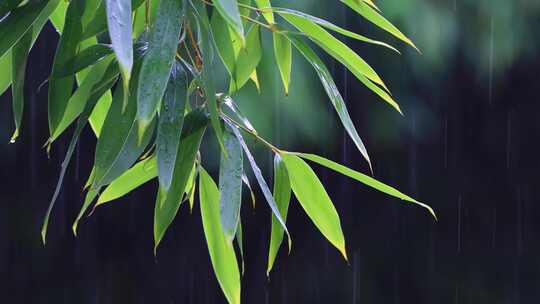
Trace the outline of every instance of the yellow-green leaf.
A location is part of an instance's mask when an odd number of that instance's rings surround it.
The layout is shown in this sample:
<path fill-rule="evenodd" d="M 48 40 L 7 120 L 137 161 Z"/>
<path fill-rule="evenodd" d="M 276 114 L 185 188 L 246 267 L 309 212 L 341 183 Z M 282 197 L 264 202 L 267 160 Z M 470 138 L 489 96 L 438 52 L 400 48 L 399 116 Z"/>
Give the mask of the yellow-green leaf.
<path fill-rule="evenodd" d="M 275 58 L 276 60 L 281 77 L 286 95 L 288 95 L 289 90 L 290 78 L 292 66 L 292 51 L 291 42 L 282 34 L 278 32 L 273 32 L 273 41 Z"/>

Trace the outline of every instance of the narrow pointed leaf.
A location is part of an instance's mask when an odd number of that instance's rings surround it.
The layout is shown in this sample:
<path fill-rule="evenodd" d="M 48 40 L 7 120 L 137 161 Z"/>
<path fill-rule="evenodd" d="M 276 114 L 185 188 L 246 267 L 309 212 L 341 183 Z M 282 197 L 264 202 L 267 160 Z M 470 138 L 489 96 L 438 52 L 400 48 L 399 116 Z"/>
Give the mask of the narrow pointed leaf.
<path fill-rule="evenodd" d="M 30 31 L 25 34 L 23 38 L 19 40 L 12 50 L 12 66 L 11 64 L 12 92 L 13 107 L 15 126 L 15 130 L 10 142 L 14 142 L 19 135 L 23 115 L 24 105 L 24 86 L 25 80 L 27 59 L 32 43 L 32 32 Z"/>
<path fill-rule="evenodd" d="M 290 14 L 282 14 L 280 15 L 299 30 L 306 34 L 318 45 L 330 55 L 348 68 L 357 78 L 361 75 L 366 77 L 375 83 L 382 86 L 386 89 L 386 86 L 374 69 L 357 54 L 345 44 L 333 36 L 316 23 L 298 16 Z"/>
<path fill-rule="evenodd" d="M 186 191 L 187 184 L 190 174 L 195 163 L 195 159 L 208 122 L 206 115 L 200 110 L 195 110 L 186 115 L 183 129 L 173 174 L 173 178 L 170 189 L 166 192 L 161 188 L 159 189 L 158 196 L 155 206 L 154 219 L 154 250 L 155 252 L 166 231 L 174 219 L 182 201 L 182 197 Z"/>
<path fill-rule="evenodd" d="M 138 107 L 137 116 L 139 123 L 143 126 L 148 125 L 152 120 L 157 112 L 159 104 L 162 98 L 166 88 L 174 61 L 184 17 L 184 0 L 161 0 L 158 7 L 157 16 L 155 23 L 150 30 L 149 50 L 143 60 L 137 94 Z"/>
<path fill-rule="evenodd" d="M 247 34 L 245 46 L 244 48 L 240 49 L 235 66 L 234 80 L 231 80 L 231 92 L 236 91 L 243 87 L 250 78 L 250 77 L 255 70 L 262 58 L 262 51 L 260 35 L 260 29 L 258 25 L 253 25 Z"/>
<path fill-rule="evenodd" d="M 289 35 L 288 38 L 305 58 L 311 63 L 318 75 L 324 88 L 341 120 L 342 123 L 345 129 L 363 156 L 371 167 L 370 159 L 366 149 L 356 130 L 348 112 L 346 105 L 330 73 L 322 61 L 312 49 L 303 41 L 294 36 Z"/>
<path fill-rule="evenodd" d="M 15 9 L 23 0 L 2 0 L 2 2 L 0 2 L 0 18 L 2 17 L 9 12 Z"/>
<path fill-rule="evenodd" d="M 333 245 L 341 252 L 345 259 L 347 259 L 344 236 L 341 227 L 339 216 L 331 200 L 319 179 L 307 163 L 297 156 L 285 153 L 281 155 L 288 171 L 292 189 L 301 206 L 319 230 L 328 240 Z"/>
<path fill-rule="evenodd" d="M 55 55 L 52 70 L 53 76 L 61 68 L 65 68 L 67 62 L 76 55 L 82 34 L 82 26 L 81 17 L 83 13 L 84 5 L 84 0 L 72 0 L 69 5 L 66 13 L 65 26 L 66 30 L 62 32 Z M 49 80 L 48 99 L 48 117 L 50 134 L 52 135 L 61 121 L 67 107 L 75 80 L 74 75 L 62 78 L 54 78 Z"/>
<path fill-rule="evenodd" d="M 77 73 L 92 65 L 93 65 L 107 57 L 114 52 L 110 46 L 111 45 L 101 44 L 96 44 L 84 49 L 80 52 L 73 58 L 72 58 L 65 63 L 65 66 L 58 68 L 55 72 L 57 73 L 51 75 L 51 78 L 61 78 L 76 74 Z"/>
<path fill-rule="evenodd" d="M 225 22 L 221 14 L 214 10 L 211 20 L 211 25 L 213 36 L 217 51 L 225 67 L 230 75 L 234 76 L 235 65 L 236 61 L 236 55 L 233 46 L 232 38 L 229 27 Z"/>
<path fill-rule="evenodd" d="M 243 231 L 241 219 L 240 219 L 238 223 L 238 227 L 236 230 L 236 239 L 237 245 L 239 249 L 241 262 L 241 274 L 243 277 L 245 270 L 244 254 L 243 239 Z"/>
<path fill-rule="evenodd" d="M 213 2 L 217 10 L 227 22 L 230 26 L 236 33 L 239 37 L 243 38 L 244 34 L 243 26 L 239 11 L 238 4 L 236 0 L 214 0 Z"/>
<path fill-rule="evenodd" d="M 367 5 L 356 0 L 340 0 L 352 9 L 357 13 L 365 18 L 380 28 L 390 33 L 399 39 L 408 44 L 417 50 L 418 49 L 411 39 L 407 37 L 396 27 L 390 22 L 381 15 L 373 8 Z"/>
<path fill-rule="evenodd" d="M 288 211 L 291 194 L 292 191 L 288 173 L 285 165 L 279 154 L 275 154 L 274 161 L 274 187 L 273 191 L 275 200 L 279 210 L 284 219 L 286 219 Z M 276 217 L 272 215 L 271 234 L 269 252 L 267 270 L 267 275 L 269 275 L 282 242 L 284 231 Z M 291 247 L 289 242 L 289 252 Z"/>
<path fill-rule="evenodd" d="M 8 89 L 11 84 L 12 80 L 11 73 L 0 73 L 0 96 Z M 3 56 L 4 57 L 0 57 L 0 70 L 5 71 L 11 71 L 12 69 L 12 58 L 11 51 L 10 51 Z"/>
<path fill-rule="evenodd" d="M 240 212 L 242 196 L 242 183 L 243 163 L 242 146 L 230 129 L 226 127 L 224 134 L 224 140 L 225 148 L 227 152 L 227 156 L 221 153 L 219 182 L 220 198 L 220 215 L 222 227 L 225 234 L 225 239 L 232 243 L 235 236 L 237 228 L 239 224 Z"/>
<path fill-rule="evenodd" d="M 95 190 L 90 189 L 87 193 L 85 197 L 85 199 L 77 216 L 77 217 L 72 225 L 72 230 L 74 235 L 77 236 L 78 226 L 80 222 L 86 211 L 87 211 L 91 204 L 99 194 L 99 189 L 93 189 Z"/>
<path fill-rule="evenodd" d="M 283 35 L 274 31 L 273 36 L 273 41 L 275 58 L 276 60 L 281 77 L 286 96 L 288 95 L 289 89 L 290 78 L 292 66 L 292 51 L 291 42 Z"/>
<path fill-rule="evenodd" d="M 83 39 L 87 39 L 101 33 L 106 31 L 108 26 L 107 21 L 107 17 L 106 2 L 105 0 L 101 0 L 100 4 L 92 15 L 91 20 L 86 24 L 83 35 Z M 139 8 L 146 0 L 131 0 L 131 8 L 133 11 Z M 152 0 L 151 3 L 159 2 L 156 0 Z"/>
<path fill-rule="evenodd" d="M 213 269 L 222 290 L 230 304 L 240 304 L 240 295 L 241 291 L 240 276 L 236 257 L 232 243 L 228 242 L 225 238 L 220 219 L 219 206 L 220 193 L 215 183 L 205 169 L 201 167 L 199 177 L 199 195 L 201 214 L 204 232 Z"/>
<path fill-rule="evenodd" d="M 274 215 L 281 225 L 287 234 L 289 239 L 289 243 L 291 243 L 291 238 L 285 223 L 272 194 L 264 178 L 260 169 L 256 163 L 240 132 L 236 126 L 229 124 L 230 127 L 240 143 L 247 157 L 257 181 L 266 200 Z"/>
<path fill-rule="evenodd" d="M 303 158 L 314 162 L 360 182 L 372 188 L 399 199 L 413 203 L 427 209 L 432 216 L 437 219 L 436 215 L 433 209 L 429 206 L 416 200 L 392 187 L 381 182 L 369 176 L 356 171 L 337 163 L 317 155 L 301 153 L 292 153 Z"/>
<path fill-rule="evenodd" d="M 261 9 L 267 9 L 262 11 L 262 14 L 269 24 L 274 24 L 275 22 L 274 15 L 271 9 L 272 7 L 270 1 L 271 0 L 255 0 L 256 3 L 258 8 Z"/>
<path fill-rule="evenodd" d="M 163 99 L 159 118 L 156 148 L 159 173 L 159 180 L 160 186 L 163 190 L 168 191 L 171 185 L 178 149 L 180 142 L 184 118 L 185 106 L 188 98 L 187 94 L 188 84 L 186 72 L 180 63 L 174 65 Z"/>
<path fill-rule="evenodd" d="M 96 205 L 96 207 L 124 196 L 133 190 L 153 179 L 156 178 L 158 173 L 156 157 L 149 157 L 139 162 L 108 185 L 100 195 Z"/>
<path fill-rule="evenodd" d="M 255 195 L 251 186 L 250 182 L 248 178 L 245 174 L 242 174 L 242 180 L 244 184 L 245 184 L 248 189 L 250 193 L 250 197 L 252 202 L 252 207 L 255 208 L 256 206 L 256 202 Z"/>

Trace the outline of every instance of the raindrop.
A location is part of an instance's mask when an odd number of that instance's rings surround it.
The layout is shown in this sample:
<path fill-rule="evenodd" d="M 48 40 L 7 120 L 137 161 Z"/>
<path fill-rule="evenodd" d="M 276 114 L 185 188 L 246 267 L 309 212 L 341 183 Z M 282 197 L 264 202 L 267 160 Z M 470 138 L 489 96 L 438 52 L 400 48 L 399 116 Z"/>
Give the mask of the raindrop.
<path fill-rule="evenodd" d="M 9 142 L 10 144 L 14 144 L 16 141 L 13 137 Z"/>

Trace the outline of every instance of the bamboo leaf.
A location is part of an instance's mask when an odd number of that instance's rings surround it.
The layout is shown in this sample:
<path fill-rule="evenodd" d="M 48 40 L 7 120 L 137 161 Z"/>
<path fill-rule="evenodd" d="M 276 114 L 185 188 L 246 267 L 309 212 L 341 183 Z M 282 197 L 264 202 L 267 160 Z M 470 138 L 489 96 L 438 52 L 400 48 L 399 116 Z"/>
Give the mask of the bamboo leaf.
<path fill-rule="evenodd" d="M 242 195 L 242 184 L 243 162 L 242 147 L 240 143 L 229 128 L 226 128 L 224 134 L 224 143 L 227 154 L 221 153 L 219 182 L 220 198 L 220 215 L 222 227 L 224 231 L 226 240 L 232 242 L 235 236 L 237 228 L 239 224 Z"/>
<path fill-rule="evenodd" d="M 195 159 L 208 122 L 206 115 L 200 110 L 195 110 L 186 115 L 183 129 L 173 174 L 173 177 L 170 189 L 166 192 L 161 187 L 158 192 L 158 197 L 155 205 L 154 222 L 154 252 L 156 252 L 158 246 L 177 213 L 182 201 L 182 197 L 186 191 L 188 179 L 195 163 Z"/>
<path fill-rule="evenodd" d="M 72 225 L 72 230 L 75 236 L 77 236 L 77 231 L 80 221 L 91 204 L 99 194 L 99 189 L 93 189 L 95 190 L 90 189 L 87 193 L 85 197 L 85 199 L 78 214 L 76 219 Z"/>
<path fill-rule="evenodd" d="M 106 31 L 108 26 L 107 19 L 106 1 L 102 0 L 96 10 L 93 12 L 91 20 L 87 23 L 85 25 L 83 36 L 83 40 L 85 40 Z M 140 7 L 146 0 L 131 0 L 131 9 L 134 11 Z M 157 0 L 152 0 L 151 2 L 152 4 L 158 2 Z"/>
<path fill-rule="evenodd" d="M 430 206 L 420 202 L 409 196 L 402 193 L 396 189 L 381 182 L 369 176 L 322 157 L 316 155 L 303 153 L 291 153 L 293 154 L 309 160 L 326 167 L 360 182 L 372 188 L 399 199 L 416 204 L 428 210 L 431 215 L 436 219 L 438 219 L 434 211 Z"/>
<path fill-rule="evenodd" d="M 159 104 L 165 91 L 173 65 L 184 17 L 184 0 L 161 0 L 158 7 L 157 16 L 155 23 L 150 30 L 150 37 L 149 48 L 147 53 L 143 60 L 137 94 L 138 107 L 137 116 L 139 123 L 143 128 L 151 122 L 157 112 Z"/>
<path fill-rule="evenodd" d="M 241 19 L 237 1 L 235 0 L 214 0 L 213 2 L 215 7 L 229 25 L 241 39 L 243 39 L 244 33 L 243 25 Z"/>
<path fill-rule="evenodd" d="M 252 207 L 255 208 L 256 206 L 256 202 L 255 195 L 252 188 L 248 178 L 245 174 L 242 174 L 242 180 L 244 184 L 245 184 L 248 189 L 250 193 L 250 197 L 252 202 Z"/>
<path fill-rule="evenodd" d="M 382 29 L 390 33 L 397 38 L 408 44 L 414 48 L 419 51 L 415 44 L 407 37 L 396 27 L 390 22 L 381 15 L 372 7 L 371 7 L 365 3 L 360 2 L 356 0 L 339 0 L 348 6 L 352 9 L 357 13 L 365 18 L 369 21 L 377 26 Z"/>
<path fill-rule="evenodd" d="M 292 66 L 292 51 L 291 42 L 283 35 L 277 32 L 273 32 L 273 38 L 274 52 L 276 61 L 281 77 L 286 96 L 288 95 L 289 89 L 290 78 Z"/>
<path fill-rule="evenodd" d="M 16 128 L 11 138 L 13 144 L 19 135 L 23 115 L 24 105 L 24 86 L 25 80 L 27 59 L 32 43 L 32 32 L 28 31 L 17 43 L 13 48 L 11 54 L 12 62 L 11 66 L 12 90 L 12 94 L 14 118 Z"/>
<path fill-rule="evenodd" d="M 171 185 L 179 145 L 184 121 L 184 113 L 186 104 L 188 97 L 187 92 L 188 84 L 187 75 L 181 64 L 177 63 L 173 67 L 167 87 L 163 97 L 162 105 L 159 118 L 157 138 L 156 142 L 159 179 L 160 186 L 164 191 L 168 191 Z"/>
<path fill-rule="evenodd" d="M 231 76 L 235 75 L 234 72 L 235 68 L 236 56 L 233 46 L 232 38 L 229 26 L 225 24 L 225 20 L 223 19 L 222 15 L 215 11 L 212 16 L 211 21 L 211 25 L 214 41 L 219 55 L 224 65 L 228 72 Z"/>
<path fill-rule="evenodd" d="M 341 252 L 345 259 L 347 259 L 344 236 L 341 227 L 339 216 L 331 200 L 319 179 L 307 163 L 297 156 L 292 154 L 282 153 L 282 157 L 288 171 L 292 190 L 304 210 L 319 230 L 328 240 L 333 245 Z"/>
<path fill-rule="evenodd" d="M 324 50 L 333 57 L 344 65 L 358 78 L 361 76 L 365 76 L 372 81 L 388 90 L 386 86 L 382 80 L 372 67 L 368 64 L 357 54 L 341 41 L 337 39 L 316 23 L 298 16 L 290 14 L 279 14 L 285 19 L 299 30 L 307 35 Z"/>
<path fill-rule="evenodd" d="M 64 66 L 61 67 L 56 70 L 56 74 L 51 74 L 51 78 L 61 78 L 73 75 L 98 62 L 108 57 L 113 51 L 110 45 L 102 44 L 95 44 L 88 47 L 81 51 L 74 57 L 67 61 Z"/>
<path fill-rule="evenodd" d="M 288 38 L 305 58 L 311 63 L 318 75 L 324 88 L 332 103 L 345 129 L 363 156 L 367 161 L 371 169 L 371 162 L 367 151 L 354 126 L 349 114 L 345 103 L 330 73 L 322 61 L 312 49 L 303 41 L 292 35 L 287 35 Z"/>
<path fill-rule="evenodd" d="M 234 81 L 231 79 L 231 85 L 230 92 L 236 91 L 243 87 L 257 67 L 262 57 L 262 50 L 260 36 L 260 30 L 259 25 L 253 25 L 249 31 L 246 38 L 245 47 L 240 50 L 236 60 Z"/>
<path fill-rule="evenodd" d="M 263 10 L 262 13 L 263 17 L 266 19 L 269 24 L 274 24 L 275 22 L 274 15 L 271 9 L 272 7 L 270 1 L 271 0 L 255 0 L 256 3 L 258 8 Z"/>
<path fill-rule="evenodd" d="M 11 73 L 0 73 L 0 96 L 8 89 L 12 82 Z M 2 57 L 0 57 L 0 70 L 5 71 L 11 71 L 12 69 L 12 58 L 11 51 L 9 51 Z"/>
<path fill-rule="evenodd" d="M 108 185 L 100 195 L 96 205 L 96 207 L 106 203 L 122 197 L 138 187 L 157 177 L 158 171 L 156 157 L 150 157 L 140 161 Z"/>
<path fill-rule="evenodd" d="M 4 56 L 24 35 L 28 31 L 31 29 L 34 24 L 40 24 L 45 22 L 61 0 L 51 0 L 49 1 L 32 1 L 15 9 L 7 16 L 0 20 L 0 41 L 2 42 L 0 45 L 0 58 Z"/>
<path fill-rule="evenodd" d="M 288 210 L 292 190 L 286 166 L 279 154 L 275 154 L 274 159 L 274 187 L 273 191 L 275 200 L 279 210 L 285 220 L 287 217 Z M 268 262 L 267 271 L 267 276 L 268 276 L 272 268 L 283 239 L 283 235 L 284 231 L 276 217 L 272 215 L 271 233 Z M 292 245 L 289 242 L 289 253 Z"/>
<path fill-rule="evenodd" d="M 51 74 L 56 74 L 59 69 L 65 67 L 67 62 L 76 55 L 82 34 L 82 26 L 81 17 L 83 13 L 84 5 L 84 0 L 72 0 L 69 5 L 66 13 L 65 26 L 66 30 L 62 32 L 55 55 Z M 54 133 L 60 123 L 65 112 L 70 98 L 75 80 L 74 75 L 57 79 L 50 79 L 49 83 L 48 98 L 48 116 L 50 135 Z"/>
<path fill-rule="evenodd" d="M 219 200 L 220 194 L 215 183 L 205 169 L 200 166 L 199 183 L 199 196 L 202 221 L 206 240 L 211 261 L 214 271 L 220 286 L 227 299 L 230 304 L 240 304 L 240 294 L 241 290 L 240 281 L 240 274 L 234 249 L 232 244 L 226 240 L 221 224 L 219 210 Z"/>
<path fill-rule="evenodd" d="M 241 261 L 241 272 L 242 276 L 244 275 L 245 267 L 244 257 L 243 238 L 243 231 L 241 219 L 239 219 L 238 226 L 238 228 L 236 230 L 236 239 L 237 245 L 239 249 Z"/>
<path fill-rule="evenodd" d="M 3 0 L 0 4 L 0 18 L 7 14 L 9 12 L 13 10 L 19 6 L 23 0 Z"/>
<path fill-rule="evenodd" d="M 240 132 L 237 127 L 227 122 L 234 134 L 237 138 L 243 149 L 247 157 L 253 172 L 260 187 L 266 200 L 274 215 L 277 219 L 287 234 L 290 243 L 292 243 L 291 238 L 285 223 L 272 194 L 262 174 L 260 169 L 256 163 Z"/>

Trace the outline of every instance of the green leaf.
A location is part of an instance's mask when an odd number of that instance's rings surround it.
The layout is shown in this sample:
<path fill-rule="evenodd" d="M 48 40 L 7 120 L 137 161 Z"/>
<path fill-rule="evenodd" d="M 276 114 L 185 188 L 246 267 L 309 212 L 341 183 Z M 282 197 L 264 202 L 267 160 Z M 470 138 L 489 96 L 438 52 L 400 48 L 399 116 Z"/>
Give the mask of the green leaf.
<path fill-rule="evenodd" d="M 273 191 L 275 200 L 279 210 L 285 220 L 286 220 L 288 211 L 291 194 L 291 186 L 287 169 L 280 155 L 275 153 L 274 162 L 274 187 Z M 283 235 L 284 231 L 276 217 L 272 215 L 271 234 L 267 271 L 267 276 L 268 276 L 272 268 L 283 239 Z M 292 244 L 289 243 L 289 253 Z"/>
<path fill-rule="evenodd" d="M 199 21 L 200 28 L 198 32 L 199 36 L 199 47 L 202 54 L 203 66 L 201 77 L 202 87 L 204 91 L 208 106 L 212 126 L 215 133 L 222 152 L 225 152 L 223 140 L 223 132 L 220 120 L 216 96 L 215 80 L 214 77 L 215 52 L 212 34 L 206 10 L 206 7 L 202 1 L 196 1 L 193 5 Z"/>
<path fill-rule="evenodd" d="M 78 120 L 76 128 L 73 134 L 70 142 L 64 159 L 61 165 L 61 170 L 57 185 L 43 221 L 41 232 L 42 240 L 43 244 L 47 243 L 46 242 L 46 238 L 49 220 L 51 213 L 60 192 L 63 180 L 79 138 L 84 128 L 88 122 L 89 117 L 93 110 L 99 98 L 93 98 L 86 105 Z M 76 227 L 74 231 L 76 231 Z"/>
<path fill-rule="evenodd" d="M 72 230 L 75 236 L 77 236 L 77 231 L 80 221 L 84 215 L 84 214 L 99 193 L 99 189 L 95 189 L 95 190 L 90 189 L 87 193 L 85 197 L 85 199 L 78 214 L 76 219 L 72 225 Z"/>
<path fill-rule="evenodd" d="M 255 70 L 262 58 L 262 50 L 260 36 L 260 30 L 259 25 L 253 25 L 247 34 L 245 46 L 244 48 L 240 49 L 235 66 L 235 74 L 234 81 L 231 79 L 231 87 L 230 91 L 233 92 L 238 90 L 243 87 L 250 78 L 250 77 Z"/>
<path fill-rule="evenodd" d="M 177 155 L 178 147 L 180 143 L 182 127 L 183 127 L 185 106 L 188 98 L 187 93 L 188 82 L 186 72 L 180 63 L 174 65 L 163 99 L 159 119 L 156 145 L 160 188 L 161 187 L 164 191 L 168 191 L 171 185 Z"/>
<path fill-rule="evenodd" d="M 120 67 L 120 71 L 122 75 L 123 81 L 124 91 L 128 91 L 133 64 L 132 22 L 131 13 L 132 11 L 131 0 L 105 0 L 108 30 L 113 49 Z M 128 98 L 126 94 L 123 101 L 123 108 L 125 109 Z"/>
<path fill-rule="evenodd" d="M 228 242 L 225 237 L 221 224 L 219 209 L 219 200 L 220 194 L 215 183 L 205 169 L 200 166 L 199 183 L 199 196 L 202 221 L 205 235 L 212 265 L 220 286 L 230 304 L 240 304 L 240 295 L 241 291 L 240 276 L 236 257 L 232 243 Z"/>
<path fill-rule="evenodd" d="M 237 36 L 243 39 L 244 33 L 243 25 L 241 19 L 237 1 L 235 0 L 214 0 L 213 2 L 215 7 L 229 25 L 235 32 Z"/>
<path fill-rule="evenodd" d="M 245 269 L 244 257 L 243 238 L 243 231 L 241 219 L 239 219 L 238 223 L 238 227 L 236 230 L 236 239 L 237 245 L 239 249 L 241 261 L 241 273 L 243 277 Z"/>
<path fill-rule="evenodd" d="M 299 30 L 304 33 L 329 54 L 344 65 L 358 78 L 365 77 L 388 90 L 382 80 L 372 67 L 367 64 L 364 60 L 344 43 L 337 39 L 316 23 L 296 15 L 286 14 L 279 14 Z"/>
<path fill-rule="evenodd" d="M 135 91 L 137 87 L 137 82 L 140 69 L 140 61 L 138 61 L 134 69 L 134 80 L 131 84 L 129 98 L 132 99 L 123 113 L 122 102 L 124 99 L 124 90 L 123 86 L 117 87 L 111 107 L 104 122 L 101 134 L 97 141 L 96 148 L 94 166 L 95 172 L 92 188 L 99 188 L 110 183 L 132 166 L 144 150 L 151 138 L 153 133 L 153 124 L 144 130 L 144 135 L 142 141 L 138 140 L 139 129 L 136 122 L 137 104 Z"/>
<path fill-rule="evenodd" d="M 90 70 L 88 74 L 80 84 L 74 94 L 70 97 L 60 121 L 57 125 L 55 129 L 51 130 L 52 135 L 49 141 L 51 142 L 57 139 L 76 118 L 83 110 L 90 96 L 94 93 L 101 87 L 111 82 L 117 75 L 117 68 L 115 63 L 113 62 L 114 56 L 110 55 L 105 59 L 97 63 Z M 114 72 L 108 72 L 110 68 L 114 68 Z"/>
<path fill-rule="evenodd" d="M 341 227 L 339 216 L 331 200 L 319 179 L 307 163 L 297 156 L 291 154 L 283 153 L 282 157 L 288 171 L 292 189 L 301 206 L 319 230 L 329 241 L 333 245 L 341 252 L 345 259 L 347 259 L 344 236 Z"/>
<path fill-rule="evenodd" d="M 99 5 L 95 11 L 92 15 L 90 22 L 85 23 L 85 27 L 83 35 L 83 40 L 84 40 L 97 35 L 107 30 L 107 20 L 106 1 L 101 0 Z M 146 0 L 131 0 L 131 8 L 133 11 L 139 8 Z M 151 3 L 160 2 L 157 0 L 152 0 Z"/>
<path fill-rule="evenodd" d="M 367 161 L 371 169 L 371 164 L 369 156 L 365 147 L 356 130 L 348 112 L 346 105 L 330 73 L 322 61 L 312 49 L 303 41 L 292 35 L 288 35 L 287 37 L 307 60 L 307 61 L 311 63 L 318 75 L 323 85 L 325 90 L 331 101 L 345 129 L 363 156 Z"/>
<path fill-rule="evenodd" d="M 131 168 L 125 172 L 111 183 L 105 189 L 100 195 L 96 205 L 96 207 L 124 196 L 135 189 L 156 177 L 158 173 L 156 157 L 150 157 L 140 161 Z"/>
<path fill-rule="evenodd" d="M 27 31 L 31 29 L 34 24 L 39 24 L 46 21 L 51 13 L 52 13 L 61 0 L 51 0 L 49 1 L 40 1 L 36 2 L 32 1 L 15 9 L 7 16 L 0 20 L 0 41 L 2 42 L 0 45 L 0 58 L 4 56 L 24 35 Z"/>
<path fill-rule="evenodd" d="M 401 53 L 397 49 L 386 43 L 377 40 L 371 39 L 362 35 L 349 31 L 338 26 L 328 21 L 305 13 L 294 10 L 283 8 L 274 8 L 274 12 L 276 12 L 280 14 L 291 15 L 298 17 L 317 24 L 323 27 L 331 30 L 341 34 L 345 36 L 367 43 L 382 46 L 390 49 L 394 51 L 399 54 Z"/>
<path fill-rule="evenodd" d="M 242 147 L 240 143 L 229 128 L 225 128 L 224 139 L 225 148 L 227 152 L 227 156 L 221 153 L 219 182 L 220 198 L 220 215 L 222 227 L 224 231 L 226 240 L 232 242 L 235 236 L 237 228 L 239 224 L 240 212 L 242 196 L 242 184 L 243 162 Z"/>
<path fill-rule="evenodd" d="M 259 9 L 263 9 L 262 14 L 269 24 L 274 24 L 275 22 L 274 15 L 272 11 L 272 7 L 270 1 L 271 0 L 255 0 L 256 4 Z"/>
<path fill-rule="evenodd" d="M 253 172 L 266 200 L 274 215 L 277 219 L 287 234 L 289 239 L 289 243 L 292 243 L 288 230 L 281 214 L 269 188 L 262 174 L 260 169 L 256 163 L 240 132 L 237 127 L 227 122 L 234 134 L 237 138 L 243 149 L 248 159 Z"/>
<path fill-rule="evenodd" d="M 384 193 L 402 200 L 410 202 L 418 205 L 422 207 L 427 209 L 434 218 L 437 219 L 437 217 L 435 213 L 431 207 L 416 200 L 402 193 L 396 189 L 381 182 L 369 176 L 322 157 L 315 155 L 311 154 L 299 153 L 291 153 L 293 154 L 309 160 L 326 167 L 360 182 L 368 186 Z"/>
<path fill-rule="evenodd" d="M 2 0 L 2 1 L 0 4 L 0 18 L 7 14 L 9 12 L 15 9 L 23 0 Z"/>
<path fill-rule="evenodd" d="M 8 89 L 11 84 L 12 80 L 11 77 L 11 73 L 0 73 L 0 96 Z M 12 67 L 12 64 L 11 51 L 10 51 L 3 56 L 4 57 L 0 57 L 0 70 L 5 71 L 11 71 Z"/>
<path fill-rule="evenodd" d="M 215 44 L 219 55 L 225 67 L 230 75 L 234 76 L 236 57 L 235 51 L 233 47 L 232 37 L 229 26 L 225 22 L 222 16 L 215 10 L 211 19 L 211 27 Z"/>
<path fill-rule="evenodd" d="M 340 0 L 356 12 L 380 28 L 390 33 L 399 39 L 408 44 L 414 48 L 419 51 L 415 44 L 407 37 L 396 27 L 382 16 L 374 9 L 365 3 L 360 2 L 356 0 Z"/>
<path fill-rule="evenodd" d="M 290 78 L 292 66 L 292 51 L 291 42 L 283 35 L 277 32 L 273 32 L 273 42 L 275 58 L 276 60 L 281 77 L 286 95 L 288 95 L 289 89 Z"/>
<path fill-rule="evenodd" d="M 88 47 L 81 51 L 74 57 L 67 61 L 64 66 L 61 67 L 56 70 L 56 74 L 51 74 L 51 78 L 61 78 L 76 74 L 77 73 L 92 65 L 93 65 L 109 56 L 113 51 L 110 45 L 102 44 L 95 44 Z"/>
<path fill-rule="evenodd" d="M 55 55 L 51 74 L 57 74 L 60 68 L 65 68 L 67 62 L 76 55 L 80 41 L 82 32 L 82 28 L 81 17 L 83 13 L 84 5 L 84 0 L 72 0 L 69 5 L 66 13 L 65 26 L 66 30 L 62 32 Z M 50 134 L 52 135 L 60 123 L 65 112 L 72 92 L 72 88 L 75 80 L 75 76 L 69 76 L 64 78 L 50 79 L 49 83 L 48 98 L 48 113 Z"/>
<path fill-rule="evenodd" d="M 28 31 L 21 40 L 19 40 L 12 50 L 12 67 L 11 71 L 12 85 L 12 94 L 14 118 L 16 128 L 11 138 L 11 142 L 14 142 L 19 135 L 23 115 L 24 105 L 24 86 L 25 80 L 27 59 L 32 43 L 32 32 Z"/>
<path fill-rule="evenodd" d="M 256 202 L 255 195 L 252 188 L 248 178 L 245 174 L 242 174 L 242 180 L 244 184 L 245 184 L 248 189 L 250 193 L 250 197 L 252 202 L 252 207 L 255 208 L 256 206 Z"/>
<path fill-rule="evenodd" d="M 143 60 L 137 94 L 138 105 L 137 118 L 139 122 L 143 127 L 148 125 L 152 120 L 157 112 L 159 104 L 162 98 L 166 88 L 174 61 L 184 17 L 184 0 L 161 0 L 158 8 L 156 21 L 150 30 L 150 37 L 149 48 L 147 53 Z"/>
<path fill-rule="evenodd" d="M 154 222 L 154 252 L 156 252 L 158 246 L 177 213 L 182 201 L 182 197 L 186 191 L 188 179 L 195 163 L 195 158 L 200 146 L 201 141 L 207 126 L 208 120 L 206 116 L 202 110 L 195 110 L 186 115 L 183 129 L 173 174 L 173 177 L 170 189 L 166 192 L 161 187 L 158 192 L 158 197 L 155 205 Z"/>

